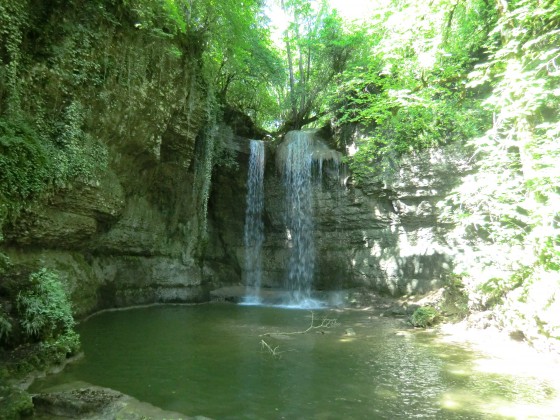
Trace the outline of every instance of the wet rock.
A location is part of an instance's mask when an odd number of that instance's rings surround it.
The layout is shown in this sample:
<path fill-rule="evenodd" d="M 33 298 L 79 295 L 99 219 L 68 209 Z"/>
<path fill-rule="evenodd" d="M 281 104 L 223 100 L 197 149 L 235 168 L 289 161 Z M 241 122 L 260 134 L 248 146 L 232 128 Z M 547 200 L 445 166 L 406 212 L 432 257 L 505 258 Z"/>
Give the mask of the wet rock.
<path fill-rule="evenodd" d="M 75 418 L 79 418 L 88 415 L 98 414 L 102 413 L 117 401 L 123 398 L 123 395 L 110 389 L 94 387 L 89 387 L 73 390 L 40 394 L 33 396 L 33 403 L 38 414 L 48 414 Z"/>
<path fill-rule="evenodd" d="M 131 420 L 152 419 L 156 420 L 161 419 L 174 420 L 194 418 L 178 413 L 162 410 L 150 404 L 139 401 L 130 396 L 108 388 L 98 387 L 83 383 L 73 383 L 42 393 L 33 396 L 33 403 L 35 407 L 35 418 L 42 419 L 61 419 L 66 418 L 79 419 L 124 419 Z M 204 419 L 204 417 L 193 417 L 197 419 Z"/>

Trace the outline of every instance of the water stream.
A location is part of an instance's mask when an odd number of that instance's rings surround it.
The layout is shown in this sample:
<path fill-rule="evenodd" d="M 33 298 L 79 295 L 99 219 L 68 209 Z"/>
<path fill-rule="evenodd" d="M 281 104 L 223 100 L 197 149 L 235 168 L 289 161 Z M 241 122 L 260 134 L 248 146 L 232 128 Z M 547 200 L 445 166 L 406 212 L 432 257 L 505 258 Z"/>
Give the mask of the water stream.
<path fill-rule="evenodd" d="M 407 419 L 415 418 L 448 419 L 554 418 L 560 400 L 558 390 L 548 380 L 531 375 L 517 376 L 507 371 L 492 370 L 497 364 L 465 346 L 444 342 L 434 333 L 409 330 L 402 320 L 381 318 L 364 311 L 321 311 L 291 310 L 270 307 L 223 304 L 206 304 L 189 306 L 163 306 L 102 313 L 79 325 L 85 357 L 58 374 L 36 382 L 30 391 L 38 391 L 57 385 L 80 381 L 115 389 L 167 410 L 219 419 Z M 327 320 L 337 320 L 334 324 L 312 329 L 304 334 L 282 334 L 305 331 L 311 326 L 312 315 L 315 327 Z"/>
<path fill-rule="evenodd" d="M 315 308 L 323 306 L 322 302 L 312 297 L 312 289 L 315 272 L 316 258 L 314 223 L 314 212 L 315 208 L 314 197 L 321 190 L 325 180 L 322 174 L 327 173 L 329 182 L 333 177 L 338 181 L 334 183 L 335 189 L 340 187 L 340 178 L 341 156 L 339 152 L 331 149 L 319 139 L 314 131 L 292 131 L 286 134 L 284 141 L 277 149 L 277 164 L 281 172 L 286 196 L 285 222 L 287 243 L 290 250 L 290 256 L 287 268 L 286 287 L 290 296 L 287 306 L 303 308 Z"/>
<path fill-rule="evenodd" d="M 245 263 L 245 279 L 246 291 L 244 303 L 249 304 L 261 304 L 260 290 L 262 279 L 262 245 L 264 241 L 264 224 L 263 220 L 264 204 L 264 185 L 265 151 L 264 142 L 255 140 L 251 140 L 250 145 L 250 154 L 247 185 L 246 209 L 244 231 Z"/>
<path fill-rule="evenodd" d="M 285 145 L 285 156 L 283 160 L 284 167 L 282 168 L 283 180 L 286 191 L 286 216 L 287 236 L 291 249 L 290 258 L 288 268 L 287 287 L 291 295 L 291 304 L 304 307 L 310 300 L 311 287 L 313 279 L 315 264 L 315 251 L 313 233 L 313 213 L 312 176 L 312 134 L 302 131 L 293 131 L 286 134 Z"/>

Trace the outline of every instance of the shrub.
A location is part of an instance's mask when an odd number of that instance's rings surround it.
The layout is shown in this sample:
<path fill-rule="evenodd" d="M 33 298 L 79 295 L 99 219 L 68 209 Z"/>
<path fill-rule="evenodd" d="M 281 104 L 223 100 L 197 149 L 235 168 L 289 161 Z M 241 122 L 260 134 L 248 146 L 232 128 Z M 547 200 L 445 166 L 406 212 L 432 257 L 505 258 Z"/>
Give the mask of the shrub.
<path fill-rule="evenodd" d="M 40 347 L 39 351 L 40 357 L 44 362 L 45 364 L 49 364 L 53 363 L 58 364 L 63 362 L 68 356 L 76 353 L 80 346 L 80 338 L 78 334 L 72 330 L 69 332 L 54 339 L 40 343 Z"/>
<path fill-rule="evenodd" d="M 443 315 L 449 318 L 456 320 L 465 318 L 469 312 L 469 297 L 465 287 L 463 277 L 464 279 L 465 274 L 449 274 L 446 280 L 444 298 L 442 302 L 438 306 Z"/>
<path fill-rule="evenodd" d="M 410 318 L 410 322 L 413 326 L 418 327 L 425 328 L 432 325 L 436 324 L 441 318 L 441 314 L 434 308 L 430 306 L 427 306 L 416 309 Z"/>
<path fill-rule="evenodd" d="M 0 384 L 0 401 L 2 401 L 0 408 L 0 419 L 12 419 L 27 418 L 33 414 L 33 402 L 30 394 L 23 390 L 15 386 Z"/>
<path fill-rule="evenodd" d="M 24 332 L 28 337 L 37 339 L 41 341 L 50 339 L 65 334 L 71 333 L 75 324 L 72 314 L 71 304 L 64 288 L 57 275 L 44 268 L 31 274 L 29 279 L 31 283 L 31 287 L 20 292 L 17 297 L 17 308 L 20 315 L 21 323 Z"/>

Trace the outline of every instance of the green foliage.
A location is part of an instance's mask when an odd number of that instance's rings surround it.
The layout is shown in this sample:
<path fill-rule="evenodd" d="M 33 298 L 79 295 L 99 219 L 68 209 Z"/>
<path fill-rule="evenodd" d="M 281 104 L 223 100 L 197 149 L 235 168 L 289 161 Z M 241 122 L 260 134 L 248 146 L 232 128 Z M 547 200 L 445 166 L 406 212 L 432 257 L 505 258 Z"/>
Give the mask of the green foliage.
<path fill-rule="evenodd" d="M 455 141 L 466 145 L 465 150 L 473 151 L 472 161 L 477 167 L 477 172 L 467 176 L 442 207 L 442 215 L 462 229 L 465 238 L 480 244 L 476 263 L 480 270 L 457 282 L 468 284 L 468 290 L 450 285 L 446 286 L 446 298 L 457 298 L 457 309 L 469 310 L 466 297 L 485 308 L 493 308 L 504 313 L 502 321 L 510 329 L 526 329 L 527 337 L 537 330 L 549 337 L 560 336 L 552 307 L 560 294 L 560 173 L 557 168 L 560 157 L 560 90 L 560 51 L 558 47 L 560 20 L 557 1 L 519 0 L 493 3 L 480 0 L 461 2 L 442 0 L 430 2 L 409 0 L 388 2 L 371 24 L 370 54 L 362 54 L 339 78 L 338 88 L 332 98 L 335 125 L 352 124 L 361 126 L 360 135 L 354 138 L 358 151 L 350 160 L 354 178 L 360 181 L 377 172 L 393 169 L 401 154 Z M 440 310 L 448 314 L 447 305 Z"/>
<path fill-rule="evenodd" d="M 518 299 L 524 299 L 532 283 L 542 283 L 539 279 L 551 278 L 548 287 L 551 294 L 557 293 L 558 285 L 554 280 L 560 267 L 560 174 L 557 169 L 560 156 L 560 123 L 559 66 L 560 54 L 557 45 L 560 23 L 557 2 L 542 2 L 531 0 L 511 1 L 502 9 L 485 45 L 489 60 L 477 65 L 470 75 L 469 87 L 487 93 L 484 103 L 488 113 L 493 113 L 493 123 L 486 133 L 470 140 L 478 159 L 478 173 L 467 178 L 451 200 L 451 215 L 460 208 L 461 217 L 455 216 L 454 220 L 468 232 L 474 233 L 488 242 L 502 248 L 502 252 L 486 256 L 488 265 L 506 267 L 512 274 L 501 279 L 479 279 L 481 289 L 488 297 L 489 304 L 501 303 L 509 293 L 519 287 Z"/>
<path fill-rule="evenodd" d="M 262 122 L 278 114 L 278 107 L 271 90 L 272 85 L 282 78 L 282 64 L 276 51 L 272 48 L 266 19 L 262 12 L 263 4 L 261 0 L 245 0 L 241 8 L 236 0 L 166 0 L 158 3 L 148 0 L 127 0 L 123 3 L 134 18 L 134 25 L 137 29 L 161 38 L 187 39 L 188 52 L 202 55 L 203 80 L 205 84 L 211 85 L 221 102 L 231 104 L 257 121 Z M 171 45 L 169 54 L 178 58 L 185 52 Z"/>
<path fill-rule="evenodd" d="M 410 323 L 415 327 L 426 328 L 435 324 L 441 320 L 441 315 L 434 307 L 428 306 L 420 307 L 416 309 L 410 318 Z"/>
<path fill-rule="evenodd" d="M 373 172 L 385 169 L 403 153 L 420 150 L 454 141 L 462 141 L 481 134 L 488 125 L 489 119 L 474 95 L 465 89 L 467 75 L 478 58 L 478 51 L 487 39 L 486 35 L 494 17 L 485 1 L 475 1 L 460 3 L 443 0 L 427 3 L 413 0 L 400 4 L 390 4 L 372 21 L 370 31 L 375 34 L 369 38 L 371 54 L 364 54 L 339 78 L 338 89 L 331 97 L 338 124 L 356 123 L 366 127 L 367 134 L 357 140 L 358 151 L 349 162 L 356 180 L 360 181 Z"/>
<path fill-rule="evenodd" d="M 62 186 L 67 182 L 73 180 L 77 180 L 86 183 L 95 180 L 98 171 L 103 169 L 107 166 L 108 158 L 106 147 L 96 141 L 83 130 L 84 110 L 82 105 L 78 102 L 74 100 L 66 109 L 63 118 L 57 125 L 53 134 L 55 146 L 50 149 L 51 158 L 54 163 L 54 171 L 53 175 L 55 184 Z"/>
<path fill-rule="evenodd" d="M 5 208 L 0 208 L 0 225 L 2 221 L 2 211 L 5 218 L 9 215 L 13 216 L 20 206 L 37 198 L 47 188 L 49 179 L 50 157 L 48 152 L 42 144 L 38 135 L 25 120 L 8 120 L 0 117 L 0 205 L 2 202 Z"/>
<path fill-rule="evenodd" d="M 208 239 L 207 222 L 208 206 L 211 190 L 211 183 L 217 145 L 216 137 L 218 129 L 216 121 L 216 114 L 214 110 L 216 106 L 213 92 L 209 87 L 206 100 L 206 117 L 207 123 L 204 131 L 198 139 L 197 144 L 195 167 L 194 193 L 198 203 L 197 212 L 199 221 L 198 230 L 198 241 L 203 247 Z"/>
<path fill-rule="evenodd" d="M 68 108 L 63 120 L 54 128 L 50 138 L 41 137 L 30 123 L 20 118 L 14 119 L 0 118 L 0 225 L 7 219 L 14 219 L 21 208 L 38 199 L 53 186 L 64 186 L 71 181 L 91 182 L 102 168 L 107 167 L 107 149 L 84 133 L 81 127 L 83 115 L 81 106 L 77 103 L 72 103 Z"/>
<path fill-rule="evenodd" d="M 2 403 L 0 406 L 0 419 L 12 419 L 27 418 L 33 414 L 34 409 L 31 395 L 25 391 L 16 386 L 0 384 L 0 400 Z"/>
<path fill-rule="evenodd" d="M 273 94 L 273 87 L 283 80 L 283 67 L 278 53 L 272 46 L 267 21 L 262 12 L 263 2 L 259 0 L 250 0 L 243 3 L 243 7 L 239 7 L 238 2 L 234 0 L 218 1 L 208 0 L 193 3 L 191 14 L 191 25 L 200 22 L 205 22 L 204 33 L 207 39 L 207 46 L 203 54 L 205 79 L 214 86 L 218 99 L 223 103 L 228 103 L 250 116 L 258 123 L 262 123 L 273 118 L 276 119 L 280 110 Z"/>
<path fill-rule="evenodd" d="M 449 274 L 444 284 L 445 291 L 443 295 L 443 300 L 437 308 L 448 318 L 454 320 L 464 319 L 469 313 L 469 296 L 464 283 L 465 274 L 457 275 L 459 274 Z"/>
<path fill-rule="evenodd" d="M 0 250 L 0 276 L 3 276 L 10 267 L 11 269 L 11 262 L 9 257 L 2 252 Z"/>
<path fill-rule="evenodd" d="M 306 125 L 313 124 L 320 120 L 328 111 L 328 96 L 334 90 L 336 76 L 345 70 L 352 57 L 363 43 L 365 33 L 358 28 L 350 28 L 335 11 L 330 10 L 326 1 L 309 2 L 305 1 L 287 1 L 282 3 L 283 10 L 290 16 L 290 21 L 284 33 L 284 61 L 289 73 L 285 86 L 278 90 L 279 101 L 282 107 L 284 122 L 280 129 L 281 133 L 293 129 L 299 129 Z"/>
<path fill-rule="evenodd" d="M 13 116 L 19 114 L 21 103 L 21 82 L 19 78 L 19 69 L 22 59 L 20 47 L 23 39 L 23 33 L 28 24 L 28 17 L 26 13 L 27 0 L 4 2 L 0 5 L 0 38 L 2 41 L 0 44 L 0 65 L 3 65 L 5 72 L 0 72 L 0 91 L 4 85 L 7 92 L 6 99 L 0 93 L 0 110 L 5 105 L 8 114 Z"/>
<path fill-rule="evenodd" d="M 501 278 L 491 278 L 479 286 L 480 291 L 484 294 L 483 303 L 483 308 L 490 308 L 498 304 L 503 303 L 503 300 L 506 293 L 512 290 L 508 282 Z"/>
<path fill-rule="evenodd" d="M 30 283 L 29 287 L 19 292 L 16 300 L 18 312 L 20 316 L 20 323 L 26 336 L 42 341 L 73 333 L 74 322 L 70 300 L 57 274 L 44 268 L 31 274 L 29 279 Z"/>
<path fill-rule="evenodd" d="M 69 330 L 69 331 L 52 339 L 41 342 L 38 350 L 41 355 L 41 358 L 49 364 L 61 364 L 68 356 L 76 353 L 80 346 L 80 337 L 74 330 Z"/>
<path fill-rule="evenodd" d="M 4 42 L 0 46 L 0 226 L 15 219 L 23 208 L 43 197 L 55 187 L 65 186 L 72 181 L 90 182 L 94 180 L 99 169 L 104 169 L 107 161 L 106 149 L 84 131 L 86 113 L 80 101 L 73 98 L 83 91 L 90 91 L 99 87 L 103 76 L 100 61 L 92 51 L 99 42 L 98 25 L 93 32 L 85 25 L 72 26 L 56 19 L 57 10 L 35 3 L 33 10 L 28 0 L 10 2 L 3 2 L 0 6 L 0 36 Z M 95 9 L 94 17 L 108 16 L 100 4 Z M 22 101 L 24 97 L 33 99 Z"/>
<path fill-rule="evenodd" d="M 231 141 L 233 134 L 232 130 L 228 127 L 223 127 L 217 135 L 221 138 L 216 142 L 214 152 L 213 151 L 214 168 L 226 168 L 230 170 L 235 171 L 239 169 L 239 161 L 237 152 L 233 147 L 228 147 L 227 142 Z"/>
<path fill-rule="evenodd" d="M 529 284 L 531 278 L 534 274 L 534 267 L 530 266 L 522 266 L 512 274 L 503 278 L 493 277 L 479 284 L 477 288 L 481 296 L 479 298 L 482 308 L 487 309 L 503 304 L 509 293 L 519 288 L 523 288 Z M 524 300 L 524 295 L 522 292 L 518 297 L 518 299 Z"/>

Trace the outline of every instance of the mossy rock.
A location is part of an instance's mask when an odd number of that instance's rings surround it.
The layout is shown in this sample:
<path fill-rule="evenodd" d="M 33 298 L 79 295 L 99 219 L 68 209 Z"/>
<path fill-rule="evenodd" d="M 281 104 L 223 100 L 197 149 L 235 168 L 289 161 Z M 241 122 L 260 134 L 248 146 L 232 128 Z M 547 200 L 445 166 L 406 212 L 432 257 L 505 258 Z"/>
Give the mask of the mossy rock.
<path fill-rule="evenodd" d="M 413 313 L 410 318 L 410 323 L 415 327 L 427 328 L 428 327 L 437 324 L 441 320 L 442 316 L 438 310 L 431 306 L 424 306 L 417 309 Z"/>

